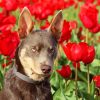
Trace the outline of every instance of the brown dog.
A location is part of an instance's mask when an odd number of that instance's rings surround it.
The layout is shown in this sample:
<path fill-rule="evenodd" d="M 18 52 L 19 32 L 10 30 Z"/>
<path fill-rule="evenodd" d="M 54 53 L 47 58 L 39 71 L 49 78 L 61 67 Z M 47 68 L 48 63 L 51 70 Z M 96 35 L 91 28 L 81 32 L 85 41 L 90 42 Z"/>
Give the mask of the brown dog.
<path fill-rule="evenodd" d="M 51 93 L 49 81 L 50 72 L 51 73 L 53 68 L 52 67 L 57 54 L 57 47 L 58 39 L 60 38 L 63 22 L 62 15 L 62 11 L 59 11 L 59 12 L 54 18 L 51 24 L 48 29 L 44 30 L 32 30 L 33 26 L 32 25 L 32 20 L 31 15 L 28 9 L 26 8 L 24 8 L 20 16 L 19 21 L 19 35 L 21 39 L 19 46 L 16 51 L 15 62 L 14 66 L 8 71 L 5 77 L 5 81 L 3 90 L 0 93 L 0 100 L 51 100 L 53 99 Z"/>

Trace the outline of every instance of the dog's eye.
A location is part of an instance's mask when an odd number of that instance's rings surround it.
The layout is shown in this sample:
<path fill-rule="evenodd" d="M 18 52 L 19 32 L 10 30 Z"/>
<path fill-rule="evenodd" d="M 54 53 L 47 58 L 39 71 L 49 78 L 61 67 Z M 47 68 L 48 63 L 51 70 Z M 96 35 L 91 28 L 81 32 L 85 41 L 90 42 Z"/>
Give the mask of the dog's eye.
<path fill-rule="evenodd" d="M 34 46 L 33 45 L 32 50 L 33 53 L 38 52 L 39 48 L 38 46 Z"/>
<path fill-rule="evenodd" d="M 54 52 L 55 51 L 53 47 L 50 47 L 48 50 L 49 53 L 53 54 Z"/>

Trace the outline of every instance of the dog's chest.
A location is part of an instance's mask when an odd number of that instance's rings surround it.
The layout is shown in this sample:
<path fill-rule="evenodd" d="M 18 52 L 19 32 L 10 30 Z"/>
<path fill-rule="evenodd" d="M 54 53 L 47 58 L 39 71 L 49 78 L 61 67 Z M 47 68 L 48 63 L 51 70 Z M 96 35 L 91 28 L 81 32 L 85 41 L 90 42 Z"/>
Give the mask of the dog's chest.
<path fill-rule="evenodd" d="M 46 81 L 42 83 L 36 84 L 31 84 L 24 81 L 13 75 L 12 76 L 10 72 L 10 76 L 8 75 L 7 75 L 5 83 L 5 92 L 6 92 L 9 99 L 5 99 L 8 100 L 52 100 L 52 97 L 50 89 L 50 85 L 48 81 Z"/>

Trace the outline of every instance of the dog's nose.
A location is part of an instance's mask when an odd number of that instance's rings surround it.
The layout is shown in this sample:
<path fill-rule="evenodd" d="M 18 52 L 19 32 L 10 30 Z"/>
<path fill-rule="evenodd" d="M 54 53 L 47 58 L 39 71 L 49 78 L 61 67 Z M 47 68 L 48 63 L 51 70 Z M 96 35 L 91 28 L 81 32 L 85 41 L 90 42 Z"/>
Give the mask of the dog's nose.
<path fill-rule="evenodd" d="M 41 69 L 44 74 L 48 74 L 51 70 L 51 66 L 47 65 L 45 65 L 41 67 Z"/>

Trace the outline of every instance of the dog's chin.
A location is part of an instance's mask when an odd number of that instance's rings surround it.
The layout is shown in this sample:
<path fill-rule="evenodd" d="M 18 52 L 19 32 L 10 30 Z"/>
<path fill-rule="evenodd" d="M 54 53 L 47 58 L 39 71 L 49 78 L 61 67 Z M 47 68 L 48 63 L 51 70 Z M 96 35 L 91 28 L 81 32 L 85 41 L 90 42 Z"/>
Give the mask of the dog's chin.
<path fill-rule="evenodd" d="M 38 73 L 33 70 L 32 69 L 32 74 L 28 76 L 35 81 L 42 81 L 50 77 L 51 73 L 45 73 L 47 74 L 39 73 Z"/>
<path fill-rule="evenodd" d="M 41 81 L 45 80 L 45 79 L 50 77 L 50 74 L 46 75 L 42 74 L 37 74 L 35 73 L 31 75 L 28 76 L 35 81 Z"/>

